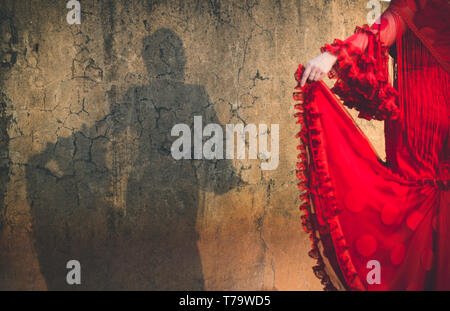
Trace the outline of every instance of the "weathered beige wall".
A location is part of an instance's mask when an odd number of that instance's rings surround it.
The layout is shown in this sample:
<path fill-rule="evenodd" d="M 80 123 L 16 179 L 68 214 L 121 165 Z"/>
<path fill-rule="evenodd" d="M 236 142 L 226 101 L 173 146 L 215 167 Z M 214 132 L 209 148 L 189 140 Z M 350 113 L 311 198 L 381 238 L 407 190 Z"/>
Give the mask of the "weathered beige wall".
<path fill-rule="evenodd" d="M 350 35 L 355 26 L 366 22 L 366 0 L 328 0 L 164 1 L 82 1 L 82 25 L 67 25 L 65 1 L 2 0 L 0 10 L 0 118 L 0 289 L 75 289 L 65 284 L 66 261 L 77 258 L 82 265 L 82 289 L 318 290 L 322 287 L 311 271 L 313 260 L 308 257 L 309 242 L 300 225 L 295 173 L 296 133 L 291 96 L 294 85 L 293 74 L 298 64 L 315 56 L 323 43 Z M 174 161 L 170 156 L 170 130 L 175 123 L 192 124 L 194 115 L 202 115 L 204 123 L 280 124 L 280 165 L 275 171 L 260 171 L 260 160 Z M 381 154 L 383 147 L 381 124 L 361 123 Z"/>

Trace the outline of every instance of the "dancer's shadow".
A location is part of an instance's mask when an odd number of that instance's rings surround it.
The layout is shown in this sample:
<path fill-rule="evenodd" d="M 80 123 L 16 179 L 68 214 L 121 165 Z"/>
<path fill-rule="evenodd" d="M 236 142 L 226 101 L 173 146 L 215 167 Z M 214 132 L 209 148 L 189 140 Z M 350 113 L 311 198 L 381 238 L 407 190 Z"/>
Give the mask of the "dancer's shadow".
<path fill-rule="evenodd" d="M 172 143 L 178 137 L 171 137 L 171 129 L 176 124 L 185 123 L 193 129 L 194 116 L 202 116 L 204 125 L 210 123 L 220 124 L 203 86 L 183 83 L 186 59 L 182 42 L 178 36 L 168 29 L 159 29 L 144 40 L 142 55 L 151 79 L 151 84 L 133 87 L 122 95 L 113 87 L 109 93 L 111 112 L 93 127 L 84 129 L 47 147 L 45 151 L 29 160 L 27 171 L 28 193 L 33 219 L 33 229 L 42 272 L 50 289 L 73 289 L 66 284 L 66 261 L 78 258 L 82 267 L 82 289 L 202 290 L 204 283 L 197 241 L 196 218 L 203 201 L 200 195 L 200 190 L 221 194 L 237 186 L 242 182 L 228 160 L 174 160 L 170 151 Z"/>

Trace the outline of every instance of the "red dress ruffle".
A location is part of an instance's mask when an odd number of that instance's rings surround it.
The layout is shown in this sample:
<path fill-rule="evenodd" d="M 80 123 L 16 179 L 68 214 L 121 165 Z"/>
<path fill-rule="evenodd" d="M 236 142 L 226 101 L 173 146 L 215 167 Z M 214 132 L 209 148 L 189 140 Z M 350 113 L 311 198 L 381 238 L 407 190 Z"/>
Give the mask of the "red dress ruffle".
<path fill-rule="evenodd" d="M 363 51 L 348 42 L 337 39 L 330 45 L 328 44 L 321 48 L 322 53 L 326 51 L 338 57 L 337 62 L 330 74 L 330 78 L 337 78 L 337 81 L 331 90 L 342 99 L 344 104 L 348 107 L 357 109 L 359 112 L 359 117 L 369 120 L 373 119 L 378 120 L 385 120 L 389 118 L 397 118 L 399 114 L 398 107 L 396 101 L 397 92 L 389 82 L 389 77 L 387 68 L 388 60 L 387 47 L 384 47 L 378 38 L 379 32 L 366 25 L 362 27 L 357 27 L 355 33 L 364 33 L 368 35 L 368 47 Z"/>

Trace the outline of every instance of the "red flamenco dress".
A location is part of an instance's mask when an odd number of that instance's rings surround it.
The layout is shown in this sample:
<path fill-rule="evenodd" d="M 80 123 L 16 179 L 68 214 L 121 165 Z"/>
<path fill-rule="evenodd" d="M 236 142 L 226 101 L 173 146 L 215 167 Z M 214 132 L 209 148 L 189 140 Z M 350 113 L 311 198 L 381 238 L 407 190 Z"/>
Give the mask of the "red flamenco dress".
<path fill-rule="evenodd" d="M 450 53 L 448 16 L 450 12 L 448 0 L 393 0 L 389 8 L 372 27 L 358 27 L 354 35 L 345 41 L 336 40 L 333 44 L 324 46 L 321 51 L 329 51 L 339 58 L 331 73 L 338 80 L 331 90 L 322 82 L 311 83 L 302 88 L 298 85 L 294 94 L 297 122 L 303 126 L 297 137 L 301 138 L 297 167 L 302 202 L 301 206 L 304 229 L 310 233 L 313 248 L 309 254 L 318 260 L 314 270 L 326 289 L 371 290 L 450 290 L 450 193 L 449 189 L 450 161 L 449 133 L 450 127 L 449 57 Z M 345 106 L 359 110 L 359 118 L 385 120 L 386 161 L 382 161 L 335 94 L 339 96 Z M 394 53 L 395 67 L 394 87 L 388 82 L 388 47 Z M 303 70 L 301 65 L 295 78 L 300 81 Z"/>

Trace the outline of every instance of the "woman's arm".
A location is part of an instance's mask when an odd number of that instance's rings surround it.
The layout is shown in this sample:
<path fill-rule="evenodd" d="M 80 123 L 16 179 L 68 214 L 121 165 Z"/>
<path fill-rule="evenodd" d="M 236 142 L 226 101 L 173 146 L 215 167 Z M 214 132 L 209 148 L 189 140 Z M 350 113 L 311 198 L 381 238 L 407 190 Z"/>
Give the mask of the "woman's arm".
<path fill-rule="evenodd" d="M 406 30 L 406 25 L 402 18 L 388 8 L 382 15 L 377 22 L 373 24 L 371 28 L 378 33 L 379 31 L 380 40 L 384 46 L 389 47 L 395 42 L 397 37 L 402 35 Z M 308 63 L 303 74 L 301 82 L 301 86 L 304 86 L 307 81 L 312 82 L 321 80 L 330 72 L 337 60 L 337 56 L 327 51 L 312 59 L 309 63 Z M 362 32 L 358 32 L 348 38 L 344 42 L 352 45 L 353 47 L 358 48 L 363 51 L 367 48 L 368 42 L 368 35 Z"/>

